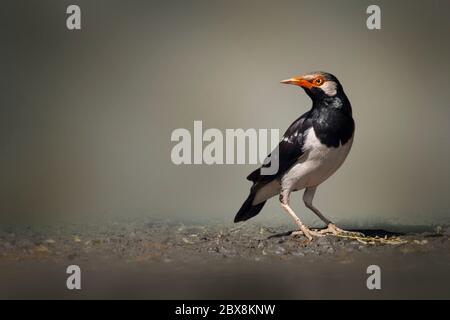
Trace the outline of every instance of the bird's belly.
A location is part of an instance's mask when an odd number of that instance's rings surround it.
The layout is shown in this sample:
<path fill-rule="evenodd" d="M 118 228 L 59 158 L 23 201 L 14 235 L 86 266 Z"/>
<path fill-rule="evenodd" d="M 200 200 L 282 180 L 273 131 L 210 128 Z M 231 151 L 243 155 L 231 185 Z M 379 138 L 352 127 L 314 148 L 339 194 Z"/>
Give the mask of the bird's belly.
<path fill-rule="evenodd" d="M 346 144 L 335 147 L 328 147 L 322 144 L 317 140 L 310 139 L 310 144 L 308 149 L 292 168 L 282 177 L 282 189 L 298 190 L 319 185 L 331 176 L 342 164 L 350 151 L 353 139 L 350 139 Z"/>
<path fill-rule="evenodd" d="M 320 184 L 330 177 L 331 175 L 335 173 L 342 164 L 348 154 L 348 150 L 345 150 L 345 146 L 341 146 L 337 148 L 332 148 L 329 152 L 325 153 L 322 157 L 314 158 L 310 159 L 306 165 L 310 167 L 310 169 L 303 180 L 304 181 L 298 181 L 306 187 L 315 186 Z"/>

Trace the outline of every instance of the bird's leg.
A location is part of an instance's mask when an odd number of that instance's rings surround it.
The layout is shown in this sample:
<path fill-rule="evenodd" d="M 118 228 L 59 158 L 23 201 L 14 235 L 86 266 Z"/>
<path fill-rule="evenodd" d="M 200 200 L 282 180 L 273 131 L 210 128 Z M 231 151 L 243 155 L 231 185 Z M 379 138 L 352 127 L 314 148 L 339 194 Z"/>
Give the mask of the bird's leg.
<path fill-rule="evenodd" d="M 313 238 L 313 236 L 323 236 L 317 232 L 310 230 L 306 225 L 302 223 L 300 219 L 290 207 L 288 203 L 289 195 L 288 195 L 281 193 L 280 196 L 280 202 L 281 206 L 293 219 L 299 228 L 299 231 L 294 231 L 291 235 L 295 236 L 296 235 L 304 235 L 311 241 Z"/>
<path fill-rule="evenodd" d="M 316 191 L 316 187 L 308 187 L 305 191 L 303 196 L 303 200 L 305 204 L 305 206 L 314 212 L 328 227 L 317 232 L 322 235 L 331 234 L 336 236 L 341 235 L 354 235 L 361 236 L 361 233 L 353 232 L 344 230 L 339 228 L 332 222 L 325 217 L 318 209 L 313 206 L 312 202 Z"/>

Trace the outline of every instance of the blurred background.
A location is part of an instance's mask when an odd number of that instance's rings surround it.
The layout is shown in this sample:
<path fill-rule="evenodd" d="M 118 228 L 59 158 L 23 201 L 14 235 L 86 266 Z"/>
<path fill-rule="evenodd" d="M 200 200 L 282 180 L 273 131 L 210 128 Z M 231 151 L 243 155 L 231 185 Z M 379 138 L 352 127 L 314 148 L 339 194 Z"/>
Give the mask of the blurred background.
<path fill-rule="evenodd" d="M 353 149 L 343 167 L 318 190 L 315 202 L 328 217 L 337 222 L 366 226 L 384 223 L 409 225 L 446 223 L 450 222 L 450 153 L 449 58 L 450 3 L 446 1 L 269 1 L 265 0 L 119 1 L 15 1 L 2 1 L 0 67 L 1 114 L 0 119 L 0 220 L 25 222 L 93 219 L 97 217 L 163 217 L 175 220 L 214 220 L 230 222 L 247 195 L 250 184 L 245 177 L 256 165 L 174 165 L 171 161 L 171 132 L 178 127 L 193 131 L 193 120 L 202 120 L 204 128 L 276 128 L 283 133 L 293 120 L 310 108 L 310 100 L 301 89 L 279 85 L 281 79 L 315 70 L 330 71 L 340 79 L 352 103 L 357 127 Z M 274 199 L 255 220 L 265 223 L 290 222 Z M 66 30 L 66 9 L 69 4 L 79 4 L 82 12 L 82 31 Z M 382 30 L 371 31 L 366 28 L 366 8 L 375 2 L 382 9 Z M 303 205 L 300 194 L 294 194 L 291 200 L 296 211 L 310 224 L 319 222 Z"/>

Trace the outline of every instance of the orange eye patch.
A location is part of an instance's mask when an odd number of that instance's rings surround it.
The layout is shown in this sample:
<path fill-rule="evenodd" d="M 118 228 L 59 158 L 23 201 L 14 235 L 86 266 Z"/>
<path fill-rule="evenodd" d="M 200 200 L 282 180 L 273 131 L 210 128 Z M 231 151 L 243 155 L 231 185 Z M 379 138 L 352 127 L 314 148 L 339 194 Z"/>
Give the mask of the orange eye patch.
<path fill-rule="evenodd" d="M 323 84 L 324 83 L 324 79 L 322 77 L 319 77 L 315 78 L 312 82 L 313 85 L 315 86 L 319 86 Z"/>

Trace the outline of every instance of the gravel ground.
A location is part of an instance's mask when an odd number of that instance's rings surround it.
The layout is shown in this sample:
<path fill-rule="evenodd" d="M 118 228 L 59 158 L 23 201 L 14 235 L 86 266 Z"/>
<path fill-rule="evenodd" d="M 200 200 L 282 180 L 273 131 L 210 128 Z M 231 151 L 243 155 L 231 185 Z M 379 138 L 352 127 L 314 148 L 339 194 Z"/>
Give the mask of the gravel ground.
<path fill-rule="evenodd" d="M 397 237 L 406 243 L 388 244 L 329 236 L 317 238 L 310 242 L 303 237 L 293 237 L 289 235 L 290 226 L 266 227 L 249 222 L 239 225 L 170 223 L 166 221 L 145 220 L 112 222 L 93 225 L 70 225 L 46 227 L 4 226 L 0 228 L 0 280 L 3 284 L 0 290 L 0 298 L 173 298 L 184 299 L 207 298 L 369 298 L 450 298 L 448 285 L 450 278 L 450 227 L 435 227 L 423 232 L 394 233 L 382 230 L 359 230 L 368 235 L 383 238 Z M 76 264 L 83 268 L 83 290 L 76 293 L 65 288 L 65 267 L 71 264 Z M 366 286 L 366 267 L 371 264 L 377 264 L 382 268 L 383 280 L 383 290 L 369 291 Z"/>

